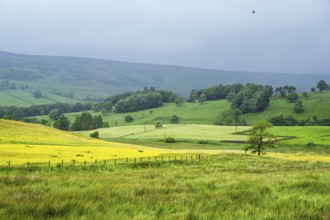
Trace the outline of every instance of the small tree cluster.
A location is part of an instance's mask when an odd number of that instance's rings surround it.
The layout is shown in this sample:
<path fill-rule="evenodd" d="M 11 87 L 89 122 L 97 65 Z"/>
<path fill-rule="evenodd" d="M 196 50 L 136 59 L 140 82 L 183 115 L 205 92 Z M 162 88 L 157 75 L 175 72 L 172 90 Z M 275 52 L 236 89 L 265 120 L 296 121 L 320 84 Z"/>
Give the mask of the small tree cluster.
<path fill-rule="evenodd" d="M 71 130 L 75 131 L 90 130 L 91 130 L 103 127 L 107 127 L 107 124 L 103 122 L 102 116 L 94 116 L 94 117 L 88 112 L 84 112 L 80 115 L 76 116 L 75 120 L 71 127 Z"/>

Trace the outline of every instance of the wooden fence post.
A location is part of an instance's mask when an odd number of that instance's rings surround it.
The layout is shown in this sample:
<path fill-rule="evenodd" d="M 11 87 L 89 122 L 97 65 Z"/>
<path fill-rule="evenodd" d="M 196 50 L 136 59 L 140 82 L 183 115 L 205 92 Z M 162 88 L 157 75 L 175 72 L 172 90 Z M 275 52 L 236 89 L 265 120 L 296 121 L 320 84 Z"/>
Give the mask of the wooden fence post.
<path fill-rule="evenodd" d="M 63 159 L 61 163 L 61 164 L 63 168 L 64 163 Z"/>
<path fill-rule="evenodd" d="M 126 158 L 126 164 L 128 164 L 128 158 Z"/>
<path fill-rule="evenodd" d="M 10 168 L 11 163 L 9 160 L 8 165 Z"/>
<path fill-rule="evenodd" d="M 51 164 L 50 160 L 48 163 L 48 167 L 50 167 L 50 162 Z"/>
<path fill-rule="evenodd" d="M 114 161 L 114 165 L 116 165 L 116 158 Z"/>
<path fill-rule="evenodd" d="M 29 160 L 27 163 L 27 167 L 29 167 Z"/>

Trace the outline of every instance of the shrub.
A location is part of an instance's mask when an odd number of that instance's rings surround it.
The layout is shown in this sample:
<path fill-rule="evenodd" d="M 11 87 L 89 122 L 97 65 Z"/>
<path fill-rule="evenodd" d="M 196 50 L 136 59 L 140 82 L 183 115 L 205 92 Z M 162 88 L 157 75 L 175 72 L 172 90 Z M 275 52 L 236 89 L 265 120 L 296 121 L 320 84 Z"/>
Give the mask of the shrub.
<path fill-rule="evenodd" d="M 197 144 L 207 144 L 210 143 L 206 140 L 198 140 Z"/>
<path fill-rule="evenodd" d="M 179 117 L 178 116 L 174 114 L 175 115 L 172 115 L 171 119 L 171 123 L 178 123 L 179 121 Z"/>
<path fill-rule="evenodd" d="M 89 135 L 89 136 L 93 138 L 99 138 L 99 132 L 97 131 L 94 132 Z"/>
<path fill-rule="evenodd" d="M 315 146 L 314 142 L 309 142 L 305 145 L 309 147 Z"/>
<path fill-rule="evenodd" d="M 156 122 L 154 126 L 155 126 L 156 129 L 161 128 L 162 128 L 162 124 L 159 120 L 158 122 Z"/>
<path fill-rule="evenodd" d="M 170 137 L 168 137 L 165 139 L 165 143 L 175 143 L 176 142 L 174 138 Z"/>
<path fill-rule="evenodd" d="M 125 115 L 125 122 L 129 122 L 128 123 L 133 121 L 134 119 L 131 115 L 127 115 L 126 117 Z"/>

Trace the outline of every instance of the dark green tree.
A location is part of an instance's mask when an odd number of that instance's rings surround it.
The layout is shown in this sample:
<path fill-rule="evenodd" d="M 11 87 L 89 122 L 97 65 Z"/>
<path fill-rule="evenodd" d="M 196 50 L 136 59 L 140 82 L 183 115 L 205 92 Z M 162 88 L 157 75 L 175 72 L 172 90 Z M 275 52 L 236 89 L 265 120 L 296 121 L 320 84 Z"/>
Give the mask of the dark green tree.
<path fill-rule="evenodd" d="M 184 101 L 183 97 L 176 97 L 174 101 L 174 102 L 178 107 L 182 107 L 184 103 Z"/>
<path fill-rule="evenodd" d="M 89 136 L 93 138 L 99 138 L 99 132 L 97 131 L 93 131 L 95 132 L 92 132 Z"/>
<path fill-rule="evenodd" d="M 235 109 L 231 109 L 223 111 L 220 115 L 217 120 L 214 124 L 219 125 L 236 125 L 240 124 L 240 117 L 242 113 L 240 109 L 234 108 Z"/>
<path fill-rule="evenodd" d="M 102 116 L 100 115 L 96 116 L 94 116 L 93 119 L 93 129 L 102 128 L 104 124 L 103 121 Z"/>
<path fill-rule="evenodd" d="M 154 126 L 155 126 L 156 129 L 161 128 L 162 128 L 163 125 L 162 124 L 160 121 L 157 121 Z"/>
<path fill-rule="evenodd" d="M 54 125 L 54 129 L 55 128 L 62 130 L 68 131 L 70 128 L 70 122 L 63 114 L 59 119 L 55 121 Z"/>
<path fill-rule="evenodd" d="M 179 117 L 178 116 L 174 114 L 175 115 L 172 115 L 171 119 L 171 123 L 178 123 L 179 121 Z"/>
<path fill-rule="evenodd" d="M 247 151 L 251 150 L 252 153 L 258 153 L 258 156 L 260 156 L 262 152 L 266 151 L 265 150 L 265 149 L 274 147 L 275 141 L 276 141 L 276 137 L 268 131 L 272 126 L 273 125 L 264 120 L 261 121 L 257 122 L 249 132 L 249 138 L 247 142 L 248 146 L 246 146 L 245 151 Z"/>
<path fill-rule="evenodd" d="M 301 100 L 299 100 L 295 103 L 294 107 L 293 111 L 295 112 L 293 113 L 303 113 L 304 112 L 304 108 L 303 104 Z"/>
<path fill-rule="evenodd" d="M 323 80 L 320 80 L 318 83 L 316 88 L 320 91 L 322 91 L 326 90 L 328 86 L 327 87 L 327 83 Z"/>
<path fill-rule="evenodd" d="M 126 117 L 125 115 L 125 122 L 130 123 L 128 122 L 132 122 L 134 119 L 131 115 L 127 115 Z"/>
<path fill-rule="evenodd" d="M 202 93 L 199 98 L 199 101 L 202 105 L 207 99 L 207 98 L 205 94 L 203 93 Z"/>
<path fill-rule="evenodd" d="M 34 91 L 33 90 L 32 94 L 34 98 L 41 98 L 42 96 L 42 92 L 38 89 Z"/>
<path fill-rule="evenodd" d="M 298 99 L 299 98 L 297 93 L 289 93 L 287 97 L 287 101 L 290 103 L 293 103 L 297 101 Z"/>
<path fill-rule="evenodd" d="M 71 127 L 71 130 L 76 131 L 86 130 L 90 130 L 94 129 L 94 123 L 92 115 L 88 112 L 82 112 L 80 116 L 78 115 L 75 120 Z"/>
<path fill-rule="evenodd" d="M 63 114 L 62 114 L 61 110 L 57 109 L 53 109 L 49 114 L 49 119 L 53 120 L 57 120 L 61 118 Z"/>

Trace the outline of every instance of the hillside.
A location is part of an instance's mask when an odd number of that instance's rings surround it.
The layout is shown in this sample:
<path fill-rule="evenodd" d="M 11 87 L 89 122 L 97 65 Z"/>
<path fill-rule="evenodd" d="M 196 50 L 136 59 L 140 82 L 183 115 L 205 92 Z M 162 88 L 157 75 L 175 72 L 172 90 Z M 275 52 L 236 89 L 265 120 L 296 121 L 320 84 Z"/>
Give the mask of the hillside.
<path fill-rule="evenodd" d="M 9 94 L 5 92 L 0 92 L 0 105 L 6 106 L 11 105 L 17 105 L 24 106 L 43 103 L 66 102 L 72 102 L 83 99 L 86 97 L 106 97 L 113 94 L 126 91 L 139 90 L 147 86 L 152 86 L 158 89 L 166 89 L 187 97 L 192 89 L 199 89 L 218 84 L 243 83 L 251 82 L 276 86 L 281 86 L 290 82 L 290 85 L 296 86 L 301 91 L 305 90 L 308 91 L 321 79 L 330 81 L 330 75 L 308 75 L 286 74 L 241 72 L 214 70 L 162 65 L 144 64 L 84 58 L 70 57 L 40 56 L 15 54 L 4 52 L 0 52 L 0 81 L 7 80 L 17 85 L 17 89 L 28 86 L 28 91 L 35 89 L 39 89 L 45 94 L 46 100 L 34 99 L 24 102 L 28 95 L 18 96 L 24 100 L 17 99 L 14 91 L 10 90 Z M 74 99 L 65 100 L 58 97 L 53 98 L 48 95 L 55 89 L 63 93 L 74 92 Z"/>
<path fill-rule="evenodd" d="M 87 160 L 88 162 L 103 159 L 111 159 L 118 158 L 152 156 L 157 155 L 168 151 L 164 150 L 151 148 L 129 144 L 123 144 L 103 141 L 95 139 L 82 137 L 45 126 L 5 120 L 0 120 L 0 146 L 1 158 L 0 165 L 3 165 L 9 161 L 11 161 L 13 165 L 29 162 L 46 162 L 51 161 L 54 163 L 60 163 L 63 159 L 67 164 L 74 160 L 80 161 Z"/>
<path fill-rule="evenodd" d="M 178 107 L 173 103 L 169 104 L 165 104 L 161 107 L 152 109 L 128 113 L 114 113 L 112 112 L 102 116 L 104 121 L 109 122 L 110 127 L 119 126 L 149 124 L 154 125 L 158 120 L 165 124 L 169 124 L 173 113 L 179 117 L 179 123 L 188 124 L 207 124 L 212 125 L 223 111 L 230 108 L 230 102 L 223 100 L 219 101 L 208 101 L 203 104 L 186 102 L 182 107 Z M 303 103 L 305 109 L 304 113 L 293 113 L 294 103 L 289 103 L 284 99 L 272 98 L 270 104 L 264 112 L 243 114 L 240 119 L 246 119 L 248 124 L 252 124 L 260 120 L 270 118 L 282 114 L 285 116 L 292 116 L 299 120 L 312 119 L 315 115 L 319 119 L 330 118 L 330 113 L 329 109 L 330 103 L 330 91 L 322 92 L 308 93 L 308 98 L 301 97 L 300 99 Z M 79 113 L 70 113 L 65 115 L 73 122 L 75 118 Z M 129 123 L 125 122 L 124 119 L 126 115 L 131 115 L 134 119 L 134 121 Z M 38 119 L 44 118 L 48 120 L 48 116 L 42 116 Z M 92 114 L 99 115 L 98 111 Z"/>

